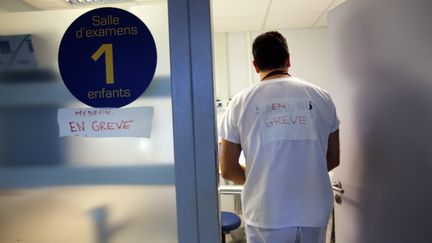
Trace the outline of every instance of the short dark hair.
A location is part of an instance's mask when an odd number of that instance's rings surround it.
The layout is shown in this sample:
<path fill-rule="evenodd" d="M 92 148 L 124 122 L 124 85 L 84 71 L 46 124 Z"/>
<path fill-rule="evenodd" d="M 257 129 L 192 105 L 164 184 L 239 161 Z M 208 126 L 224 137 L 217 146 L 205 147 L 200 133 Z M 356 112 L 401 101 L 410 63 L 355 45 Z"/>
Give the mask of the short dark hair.
<path fill-rule="evenodd" d="M 275 31 L 271 31 L 262 34 L 255 38 L 252 46 L 252 50 L 255 63 L 261 70 L 265 70 L 281 68 L 285 66 L 285 62 L 289 55 L 289 52 L 286 40 L 279 32 Z"/>

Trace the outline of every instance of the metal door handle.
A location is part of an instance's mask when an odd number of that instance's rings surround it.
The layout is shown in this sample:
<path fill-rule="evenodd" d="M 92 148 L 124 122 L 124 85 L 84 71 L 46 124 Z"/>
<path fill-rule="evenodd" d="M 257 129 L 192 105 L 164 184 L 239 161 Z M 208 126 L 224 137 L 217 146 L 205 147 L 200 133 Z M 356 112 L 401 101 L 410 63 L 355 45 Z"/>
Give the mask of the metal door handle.
<path fill-rule="evenodd" d="M 343 190 L 342 185 L 340 181 L 336 182 L 338 183 L 332 184 L 332 189 L 337 192 L 343 194 L 344 192 L 344 188 Z"/>
<path fill-rule="evenodd" d="M 344 192 L 344 188 L 343 190 L 342 185 L 340 181 L 339 181 L 336 183 L 332 184 L 332 189 L 338 193 L 334 196 L 334 198 L 336 203 L 338 204 L 342 204 L 343 198 L 342 199 L 342 195 Z"/>

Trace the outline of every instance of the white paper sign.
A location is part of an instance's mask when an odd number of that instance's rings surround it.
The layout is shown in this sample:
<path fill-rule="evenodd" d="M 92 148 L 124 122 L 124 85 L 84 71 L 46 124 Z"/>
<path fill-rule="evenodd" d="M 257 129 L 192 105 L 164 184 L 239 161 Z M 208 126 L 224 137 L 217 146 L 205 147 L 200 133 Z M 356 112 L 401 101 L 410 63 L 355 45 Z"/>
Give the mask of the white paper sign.
<path fill-rule="evenodd" d="M 312 105 L 308 98 L 289 98 L 285 99 L 268 99 L 259 106 L 255 108 L 261 125 L 260 136 L 264 145 L 279 140 L 316 140 L 317 136 L 311 115 L 312 113 Z"/>
<path fill-rule="evenodd" d="M 72 109 L 66 109 L 62 108 L 58 110 L 57 120 L 58 119 L 60 137 L 68 136 L 91 137 L 143 137 L 150 138 L 151 134 L 151 129 L 153 114 L 153 107 L 136 107 L 134 108 L 94 108 Z"/>

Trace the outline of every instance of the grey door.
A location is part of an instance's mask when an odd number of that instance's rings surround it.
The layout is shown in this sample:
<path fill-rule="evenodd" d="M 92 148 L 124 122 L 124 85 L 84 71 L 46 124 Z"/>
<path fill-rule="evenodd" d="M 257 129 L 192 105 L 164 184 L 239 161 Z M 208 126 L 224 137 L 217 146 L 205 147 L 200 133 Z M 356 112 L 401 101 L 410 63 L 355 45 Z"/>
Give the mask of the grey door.
<path fill-rule="evenodd" d="M 430 9 L 431 4 L 426 1 L 405 2 L 401 1 L 348 1 L 329 12 L 329 33 L 334 65 L 333 76 L 334 84 L 332 90 L 341 121 L 341 167 L 335 170 L 335 180 L 340 181 L 345 192 L 342 196 L 342 203 L 335 206 L 336 243 L 345 243 L 430 242 L 429 223 L 432 213 L 432 185 L 429 181 L 432 175 L 431 129 L 432 115 L 429 108 L 432 103 L 432 76 L 430 62 L 432 56 L 430 45 L 432 38 L 432 32 L 424 23 L 432 19 L 425 9 Z"/>

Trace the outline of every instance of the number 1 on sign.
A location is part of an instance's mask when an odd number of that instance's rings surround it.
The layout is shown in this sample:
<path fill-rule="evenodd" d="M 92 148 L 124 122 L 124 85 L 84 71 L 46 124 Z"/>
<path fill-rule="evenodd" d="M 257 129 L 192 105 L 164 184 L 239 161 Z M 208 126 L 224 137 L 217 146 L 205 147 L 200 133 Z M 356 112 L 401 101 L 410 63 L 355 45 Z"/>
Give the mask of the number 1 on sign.
<path fill-rule="evenodd" d="M 114 77 L 113 58 L 113 53 L 112 44 L 102 44 L 93 54 L 91 57 L 94 61 L 97 61 L 104 53 L 105 55 L 105 60 L 106 78 L 106 84 L 113 84 L 114 82 Z"/>

